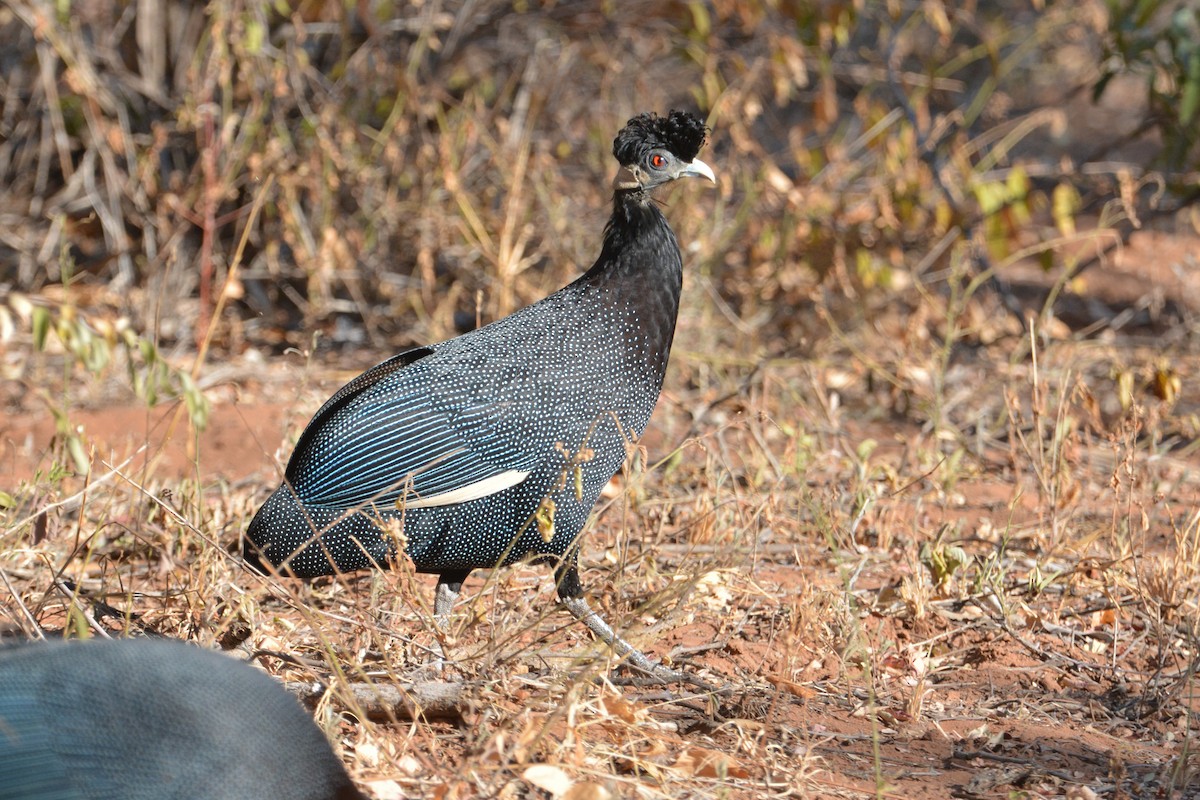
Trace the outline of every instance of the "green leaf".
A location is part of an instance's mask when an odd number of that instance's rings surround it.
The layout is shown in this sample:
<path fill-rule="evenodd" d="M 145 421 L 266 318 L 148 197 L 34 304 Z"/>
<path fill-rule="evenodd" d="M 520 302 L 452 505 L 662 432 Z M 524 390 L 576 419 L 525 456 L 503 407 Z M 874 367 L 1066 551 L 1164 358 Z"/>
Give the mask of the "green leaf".
<path fill-rule="evenodd" d="M 1005 182 L 1009 198 L 1015 200 L 1025 197 L 1028 193 L 1030 186 L 1028 175 L 1024 168 L 1018 164 L 1011 169 Z"/>
<path fill-rule="evenodd" d="M 261 52 L 265 38 L 265 30 L 263 25 L 257 20 L 252 19 L 247 22 L 246 27 L 245 47 L 248 53 L 255 55 Z"/>
<path fill-rule="evenodd" d="M 998 211 L 1004 205 L 1004 190 L 1001 184 L 988 182 L 977 184 L 974 188 L 974 193 L 983 215 L 990 216 Z"/>
<path fill-rule="evenodd" d="M 89 473 L 91 468 L 91 461 L 87 454 L 83 441 L 78 435 L 73 434 L 68 436 L 67 441 L 67 448 L 78 474 L 85 475 Z"/>
<path fill-rule="evenodd" d="M 203 431 L 207 425 L 209 414 L 209 404 L 207 398 L 186 372 L 178 373 L 181 386 L 181 393 L 193 425 L 197 431 Z"/>
<path fill-rule="evenodd" d="M 707 38 L 711 31 L 711 19 L 705 4 L 697 2 L 692 2 L 689 7 L 692 17 L 693 25 L 693 29 L 697 37 L 703 39 Z"/>
<path fill-rule="evenodd" d="M 1179 111 L 1180 124 L 1186 125 L 1190 124 L 1195 116 L 1200 103 L 1200 52 L 1193 51 L 1189 60 L 1187 77 L 1182 90 Z"/>
<path fill-rule="evenodd" d="M 1112 79 L 1116 75 L 1116 71 L 1106 70 L 1105 72 L 1095 84 L 1092 91 L 1092 103 L 1098 103 L 1105 90 Z"/>
<path fill-rule="evenodd" d="M 39 351 L 44 351 L 51 321 L 49 311 L 42 307 L 34 307 L 32 311 L 32 316 L 31 320 L 34 346 Z"/>
<path fill-rule="evenodd" d="M 970 558 L 960 546 L 928 542 L 922 545 L 919 554 L 919 560 L 929 571 L 937 587 L 942 588 L 954 574 L 970 563 Z"/>
<path fill-rule="evenodd" d="M 104 368 L 108 365 L 110 358 L 110 349 L 107 341 L 99 337 L 93 337 L 86 353 L 86 365 L 88 370 L 95 375 L 99 375 Z"/>
<path fill-rule="evenodd" d="M 1055 186 L 1052 195 L 1051 213 L 1056 226 L 1060 234 L 1065 237 L 1073 236 L 1076 232 L 1075 217 L 1081 206 L 1081 199 L 1077 190 L 1070 183 L 1061 182 Z"/>

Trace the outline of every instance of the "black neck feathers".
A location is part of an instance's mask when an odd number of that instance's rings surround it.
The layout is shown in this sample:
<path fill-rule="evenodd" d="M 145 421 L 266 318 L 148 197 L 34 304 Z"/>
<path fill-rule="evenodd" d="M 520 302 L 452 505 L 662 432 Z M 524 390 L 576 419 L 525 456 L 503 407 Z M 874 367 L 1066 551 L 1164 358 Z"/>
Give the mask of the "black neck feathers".
<path fill-rule="evenodd" d="M 626 352 L 634 359 L 650 366 L 660 386 L 665 372 L 679 308 L 682 285 L 682 262 L 677 240 L 665 217 L 645 191 L 618 191 L 615 196 L 613 213 L 605 229 L 602 251 L 594 266 L 578 281 L 603 297 L 604 304 L 620 310 L 620 315 L 630 317 L 630 324 L 624 327 Z"/>
<path fill-rule="evenodd" d="M 614 194 L 612 214 L 605 228 L 601 253 L 597 261 L 584 277 L 597 277 L 605 272 L 611 279 L 620 275 L 621 280 L 637 282 L 638 278 L 656 279 L 668 285 L 682 285 L 682 265 L 677 240 L 665 217 L 647 192 L 622 190 Z"/>

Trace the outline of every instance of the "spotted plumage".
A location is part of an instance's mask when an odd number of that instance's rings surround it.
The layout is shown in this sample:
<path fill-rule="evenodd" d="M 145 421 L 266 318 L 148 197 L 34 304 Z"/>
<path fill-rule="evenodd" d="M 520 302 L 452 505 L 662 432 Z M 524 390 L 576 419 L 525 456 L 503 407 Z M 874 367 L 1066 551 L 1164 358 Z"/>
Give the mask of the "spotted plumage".
<path fill-rule="evenodd" d="M 665 117 L 645 113 L 629 121 L 615 139 L 613 152 L 621 167 L 614 184 L 614 207 L 597 261 L 582 277 L 547 298 L 466 335 L 396 355 L 348 383 L 317 412 L 297 443 L 282 484 L 257 513 L 249 527 L 245 552 L 252 564 L 264 560 L 301 578 L 389 565 L 400 541 L 418 570 L 440 574 L 437 611 L 444 616 L 468 572 L 531 557 L 555 563 L 560 598 L 596 632 L 641 667 L 651 663 L 616 636 L 584 603 L 576 567 L 576 541 L 602 488 L 622 465 L 630 446 L 645 430 L 661 389 L 675 327 L 682 282 L 682 262 L 676 238 L 649 193 L 657 186 L 683 176 L 715 177 L 696 156 L 706 139 L 708 129 L 689 113 L 673 112 Z"/>

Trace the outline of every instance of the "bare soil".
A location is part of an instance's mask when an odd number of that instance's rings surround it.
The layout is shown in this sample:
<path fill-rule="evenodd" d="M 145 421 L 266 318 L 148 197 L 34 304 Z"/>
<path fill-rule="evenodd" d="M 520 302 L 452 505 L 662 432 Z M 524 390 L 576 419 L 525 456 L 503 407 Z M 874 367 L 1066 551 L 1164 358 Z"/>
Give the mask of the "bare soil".
<path fill-rule="evenodd" d="M 1115 3 L 928 3 L 630 4 L 409 3 L 303 3 L 120 4 L 76 1 L 69 16 L 26 1 L 0 5 L 5 86 L 0 295 L 0 636 L 171 636 L 251 660 L 283 681 L 323 686 L 311 711 L 361 786 L 379 800 L 762 798 L 1200 799 L 1200 205 L 1159 190 L 1150 166 L 1167 144 L 1135 63 L 1092 103 Z M 711 111 L 720 184 L 710 195 L 663 198 L 688 264 L 683 312 L 665 390 L 641 453 L 606 491 L 582 546 L 582 576 L 593 606 L 646 653 L 697 678 L 696 684 L 650 685 L 627 672 L 557 605 L 548 569 L 525 566 L 472 574 L 446 632 L 431 619 L 433 577 L 405 569 L 304 582 L 253 575 L 240 561 L 240 538 L 310 415 L 345 381 L 395 351 L 536 298 L 587 263 L 607 212 L 608 136 L 632 112 L 674 104 Z M 145 377 L 150 341 L 174 376 L 192 375 L 211 407 L 200 432 L 182 402 L 141 402 L 118 360 L 89 372 L 56 326 L 118 340 L 118 323 L 135 335 L 133 372 Z M 355 686 L 411 687 L 418 680 L 455 691 L 447 713 L 412 719 L 363 707 Z M 964 255 L 992 222 L 996 241 L 1028 258 L 975 263 Z M 982 196 L 1029 168 L 1029 188 L 983 210 Z M 1080 207 L 1056 220 L 1058 187 L 1077 191 Z M 196 342 L 211 333 L 213 349 L 195 370 Z M 41 345 L 30 308 L 46 312 Z M 1195 171 L 1168 177 L 1191 192 Z M 1162 66 L 1155 91 L 1174 90 Z"/>
<path fill-rule="evenodd" d="M 1140 584 L 1180 555 L 1179 529 L 1194 531 L 1200 474 L 1194 433 L 1196 360 L 1172 361 L 1185 386 L 1172 408 L 1145 424 L 1176 443 L 1147 453 L 1116 424 L 1104 435 L 1078 433 L 1062 451 L 1069 463 L 1055 499 L 1036 471 L 1039 456 L 1000 439 L 976 451 L 979 461 L 944 477 L 917 453 L 936 438 L 919 418 L 898 413 L 872 421 L 849 411 L 881 400 L 851 367 L 852 381 L 825 363 L 813 385 L 838 385 L 843 411 L 815 425 L 827 446 L 799 485 L 786 472 L 755 478 L 744 471 L 756 446 L 789 457 L 779 422 L 811 418 L 819 404 L 773 407 L 769 424 L 736 406 L 706 413 L 699 440 L 684 439 L 684 460 L 670 479 L 677 486 L 718 476 L 733 482 L 725 489 L 682 495 L 656 471 L 617 479 L 584 549 L 585 580 L 597 605 L 652 655 L 686 669 L 717 688 L 612 686 L 603 653 L 555 605 L 547 572 L 530 566 L 473 576 L 447 645 L 453 664 L 435 679 L 467 687 L 456 720 L 378 724 L 340 715 L 336 689 L 325 711 L 357 777 L 380 796 L 541 796 L 521 764 L 574 762 L 577 797 L 627 796 L 982 797 L 1198 797 L 1193 733 L 1200 705 L 1193 676 L 1195 621 L 1172 616 L 1195 598 L 1162 598 Z M 132 529 L 142 545 L 98 532 L 79 586 L 114 614 L 107 626 L 169 634 L 206 630 L 222 646 L 284 654 L 301 662 L 264 661 L 281 678 L 338 680 L 322 665 L 321 642 L 332 642 L 348 674 L 424 677 L 435 640 L 428 620 L 431 576 L 357 576 L 308 584 L 265 580 L 240 570 L 231 556 L 250 513 L 276 483 L 291 440 L 323 397 L 380 354 L 358 353 L 314 370 L 290 398 L 298 363 L 227 363 L 206 430 L 194 438 L 179 407 L 81 404 L 69 417 L 96 456 L 93 479 L 122 464 L 111 485 L 136 488 L 129 506 L 113 507 L 107 522 Z M 1177 306 L 1190 315 L 1200 291 L 1193 239 L 1147 231 L 1076 284 L 1083 299 L 1122 308 Z M 37 486 L 57 458 L 55 422 L 36 398 L 14 399 L 0 423 L 0 487 Z M 6 563 L 44 629 L 66 624 L 67 605 L 30 560 L 15 557 Z M 669 388 L 646 446 L 656 460 L 688 425 L 686 393 Z M 945 539 L 961 546 L 975 560 L 938 585 L 918 552 L 921 543 Z M 180 552 L 159 538 L 173 526 L 152 511 L 155 502 L 174 508 L 217 536 Z M 1044 369 L 1092 374 L 1095 344 L 1068 338 L 1049 346 Z M 857 490 L 879 487 L 861 509 L 845 493 L 854 482 L 844 452 L 868 440 L 878 442 Z M 70 510 L 46 524 L 41 552 L 63 556 L 53 543 L 78 534 L 73 519 L 93 513 Z M 987 386 L 987 363 L 965 365 L 963 379 Z M 1099 398 L 1099 417 L 1120 418 L 1111 397 Z M 1012 274 L 1034 287 L 1046 277 L 1027 270 Z M 1141 344 L 1125 340 L 1131 364 Z"/>

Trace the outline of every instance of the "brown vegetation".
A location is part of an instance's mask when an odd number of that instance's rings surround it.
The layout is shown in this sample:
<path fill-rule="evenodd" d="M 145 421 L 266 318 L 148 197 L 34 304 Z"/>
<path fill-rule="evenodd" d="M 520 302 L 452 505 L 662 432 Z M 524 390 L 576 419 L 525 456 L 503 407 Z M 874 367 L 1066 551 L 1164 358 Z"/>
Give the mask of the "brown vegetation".
<path fill-rule="evenodd" d="M 0 626 L 20 636 L 161 634 L 251 654 L 280 679 L 324 686 L 309 701 L 360 785 L 378 798 L 973 797 L 1197 797 L 1200 640 L 1200 252 L 1196 136 L 1196 13 L 1189 3 L 921 2 L 505 3 L 10 1 L 0 21 Z M 475 575 L 447 633 L 430 620 L 432 578 L 401 571 L 304 584 L 260 578 L 239 567 L 237 541 L 307 418 L 342 381 L 409 344 L 439 340 L 537 299 L 591 264 L 608 210 L 612 135 L 632 113 L 676 106 L 708 115 L 718 191 L 681 186 L 663 198 L 686 257 L 684 309 L 666 389 L 643 450 L 602 499 L 580 559 L 595 603 L 641 648 L 722 688 L 623 686 L 607 652 L 557 608 L 545 569 L 517 568 Z M 410 720 L 411 698 L 437 704 L 437 714 Z M 440 643 L 452 659 L 442 674 L 429 670 Z"/>

